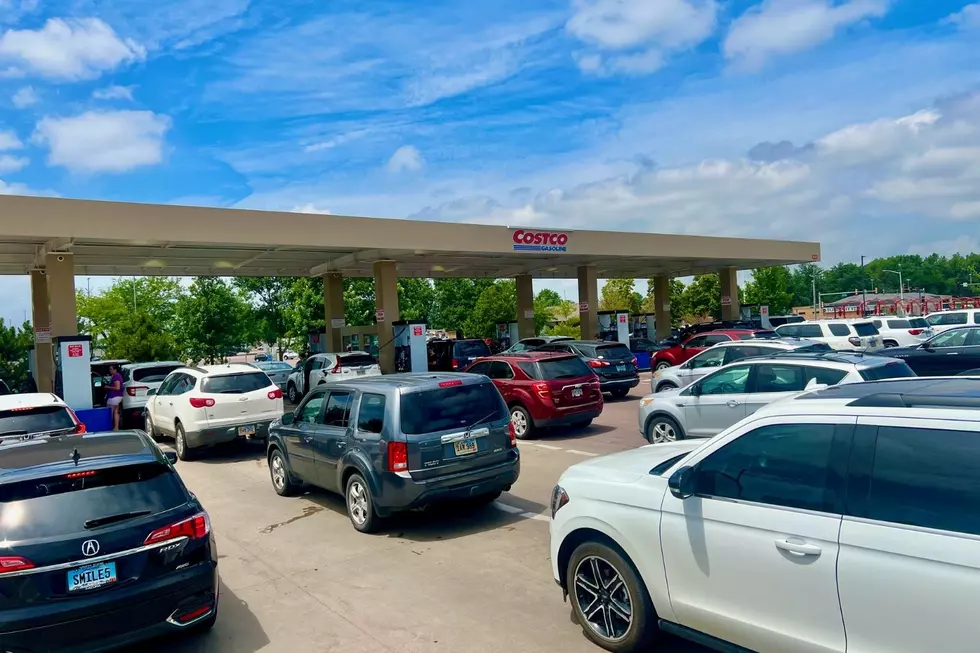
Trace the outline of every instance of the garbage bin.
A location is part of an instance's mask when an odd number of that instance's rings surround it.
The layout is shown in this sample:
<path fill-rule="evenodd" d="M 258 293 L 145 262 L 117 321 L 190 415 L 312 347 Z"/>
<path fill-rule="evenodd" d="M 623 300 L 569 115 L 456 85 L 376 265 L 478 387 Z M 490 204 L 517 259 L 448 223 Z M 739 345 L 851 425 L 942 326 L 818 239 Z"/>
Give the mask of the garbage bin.
<path fill-rule="evenodd" d="M 113 429 L 111 408 L 104 407 L 76 411 L 77 418 L 84 424 L 88 433 L 110 431 Z"/>

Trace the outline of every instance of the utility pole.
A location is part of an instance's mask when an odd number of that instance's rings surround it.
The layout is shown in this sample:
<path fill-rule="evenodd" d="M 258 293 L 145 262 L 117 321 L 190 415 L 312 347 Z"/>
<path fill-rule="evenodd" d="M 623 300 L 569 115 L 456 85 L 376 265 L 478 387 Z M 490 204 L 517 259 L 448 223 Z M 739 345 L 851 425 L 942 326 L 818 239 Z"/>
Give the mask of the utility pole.
<path fill-rule="evenodd" d="M 812 296 L 813 314 L 815 320 L 817 318 L 818 304 L 817 299 L 816 284 L 815 275 L 811 277 L 812 292 Z"/>
<path fill-rule="evenodd" d="M 900 301 L 904 301 L 904 290 L 902 274 L 901 270 L 896 271 L 890 270 L 881 270 L 884 272 L 896 274 L 898 275 L 899 279 L 900 288 L 899 289 Z"/>
<path fill-rule="evenodd" d="M 862 317 L 867 317 L 867 291 L 866 293 L 867 279 L 865 273 L 865 260 L 866 256 L 862 255 L 861 260 L 862 285 L 863 289 L 862 296 L 863 294 Z"/>

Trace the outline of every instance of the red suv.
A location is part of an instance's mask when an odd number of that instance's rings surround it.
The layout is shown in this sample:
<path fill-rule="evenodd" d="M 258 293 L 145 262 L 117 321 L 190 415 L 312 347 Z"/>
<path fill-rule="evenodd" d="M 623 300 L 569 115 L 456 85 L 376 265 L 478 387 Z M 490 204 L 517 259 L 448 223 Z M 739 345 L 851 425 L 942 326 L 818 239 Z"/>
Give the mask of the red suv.
<path fill-rule="evenodd" d="M 464 371 L 484 375 L 493 381 L 509 407 L 516 437 L 520 439 L 531 439 L 539 428 L 557 426 L 586 427 L 602 413 L 603 403 L 598 377 L 579 356 L 544 352 L 524 352 L 480 358 Z"/>
<path fill-rule="evenodd" d="M 699 353 L 719 343 L 737 340 L 779 338 L 773 330 L 749 329 L 731 329 L 729 330 L 717 330 L 692 335 L 680 343 L 669 348 L 654 352 L 651 362 L 651 367 L 655 370 L 659 370 L 674 366 L 680 365 Z"/>

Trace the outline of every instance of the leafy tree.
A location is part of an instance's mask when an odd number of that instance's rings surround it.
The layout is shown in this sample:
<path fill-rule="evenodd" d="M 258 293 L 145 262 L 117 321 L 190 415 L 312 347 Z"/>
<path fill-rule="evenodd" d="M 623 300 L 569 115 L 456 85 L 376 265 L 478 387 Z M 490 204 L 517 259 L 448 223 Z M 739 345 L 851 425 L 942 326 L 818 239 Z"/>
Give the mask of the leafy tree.
<path fill-rule="evenodd" d="M 561 305 L 564 300 L 557 292 L 552 289 L 546 288 L 538 292 L 535 298 L 535 302 L 536 306 L 540 306 L 546 308 L 555 307 Z"/>
<path fill-rule="evenodd" d="M 690 285 L 686 286 L 683 294 L 684 314 L 686 319 L 696 322 L 705 319 L 721 319 L 721 311 L 720 282 L 718 274 L 706 274 L 696 276 Z"/>
<path fill-rule="evenodd" d="M 442 278 L 434 280 L 434 301 L 431 327 L 438 329 L 455 330 L 464 329 L 464 325 L 469 317 L 483 291 L 497 283 L 491 279 Z M 512 308 L 511 315 L 516 314 L 516 308 Z M 496 319 L 509 319 L 503 316 Z"/>
<path fill-rule="evenodd" d="M 753 271 L 752 280 L 747 283 L 744 292 L 746 304 L 768 305 L 771 315 L 781 315 L 789 313 L 792 307 L 793 297 L 791 290 L 792 275 L 786 267 L 782 266 L 762 268 Z"/>
<path fill-rule="evenodd" d="M 399 278 L 398 283 L 398 292 L 399 314 L 401 320 L 422 320 L 428 324 L 432 314 L 436 295 L 435 290 L 429 279 L 417 278 Z"/>
<path fill-rule="evenodd" d="M 200 277 L 193 282 L 188 293 L 178 301 L 177 311 L 180 327 L 179 336 L 183 351 L 193 361 L 203 360 L 209 363 L 219 362 L 229 352 L 237 349 L 247 336 L 246 324 L 250 313 L 250 307 L 246 300 L 222 279 L 213 277 Z"/>
<path fill-rule="evenodd" d="M 286 316 L 286 308 L 289 291 L 294 282 L 294 278 L 274 276 L 270 277 L 238 277 L 233 280 L 233 286 L 251 301 L 251 335 L 249 344 L 260 342 L 271 344 L 278 353 L 280 360 L 286 344 L 284 340 L 287 336 L 289 329 Z"/>
<path fill-rule="evenodd" d="M 792 297 L 792 306 L 810 306 L 813 302 L 813 293 L 815 286 L 819 293 L 823 283 L 823 271 L 816 263 L 798 265 L 791 271 L 790 290 Z"/>
<path fill-rule="evenodd" d="M 29 348 L 34 343 L 33 328 L 27 321 L 20 327 L 8 325 L 0 318 L 0 376 L 10 389 L 15 392 L 25 384 L 29 373 Z"/>
<path fill-rule="evenodd" d="M 686 288 L 683 282 L 678 279 L 671 279 L 670 284 L 671 326 L 675 327 L 680 324 L 684 316 L 688 314 L 685 292 Z"/>
<path fill-rule="evenodd" d="M 556 325 L 545 327 L 543 331 L 543 335 L 552 336 L 566 336 L 578 339 L 581 334 L 579 325 L 563 324 L 556 324 Z"/>
<path fill-rule="evenodd" d="M 368 326 L 375 323 L 375 282 L 373 278 L 348 278 L 343 279 L 345 315 L 347 326 Z M 321 296 L 321 308 L 322 306 L 322 294 Z"/>
<path fill-rule="evenodd" d="M 496 338 L 496 322 L 516 319 L 516 283 L 511 280 L 499 280 L 483 289 L 463 325 L 463 331 L 466 337 L 473 338 Z"/>
<path fill-rule="evenodd" d="M 635 289 L 635 279 L 609 279 L 601 290 L 600 305 L 600 310 L 626 310 L 633 314 L 639 314 L 642 309 L 643 297 Z"/>
<path fill-rule="evenodd" d="M 307 353 L 309 331 L 317 331 L 325 326 L 325 310 L 323 296 L 323 277 L 303 277 L 294 279 L 287 291 L 286 306 L 284 310 L 284 317 L 287 327 L 287 336 L 294 347 L 298 347 L 303 353 Z"/>

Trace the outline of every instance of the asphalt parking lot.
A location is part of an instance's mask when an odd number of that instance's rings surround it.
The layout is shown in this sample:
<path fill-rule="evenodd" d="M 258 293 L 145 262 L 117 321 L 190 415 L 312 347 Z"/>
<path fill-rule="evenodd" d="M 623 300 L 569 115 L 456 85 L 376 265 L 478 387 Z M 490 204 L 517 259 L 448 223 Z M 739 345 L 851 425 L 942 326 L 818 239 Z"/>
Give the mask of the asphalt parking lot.
<path fill-rule="evenodd" d="M 349 524 L 342 498 L 317 489 L 293 498 L 280 498 L 272 489 L 262 446 L 235 446 L 218 450 L 198 461 L 178 463 L 179 473 L 209 511 L 218 544 L 222 584 L 218 622 L 210 634 L 140 647 L 139 651 L 253 653 L 259 651 L 374 653 L 379 651 L 460 653 L 511 650 L 525 653 L 561 651 L 571 653 L 599 650 L 583 637 L 552 578 L 548 545 L 549 498 L 553 485 L 568 466 L 598 455 L 633 448 L 643 443 L 635 425 L 638 400 L 649 385 L 648 374 L 627 399 L 607 402 L 603 415 L 585 430 L 548 434 L 536 441 L 522 443 L 522 475 L 516 486 L 493 505 L 477 509 L 448 506 L 429 512 L 404 514 L 392 520 L 380 535 L 359 535 Z M 663 650 L 672 653 L 701 653 L 706 650 L 672 639 Z"/>

